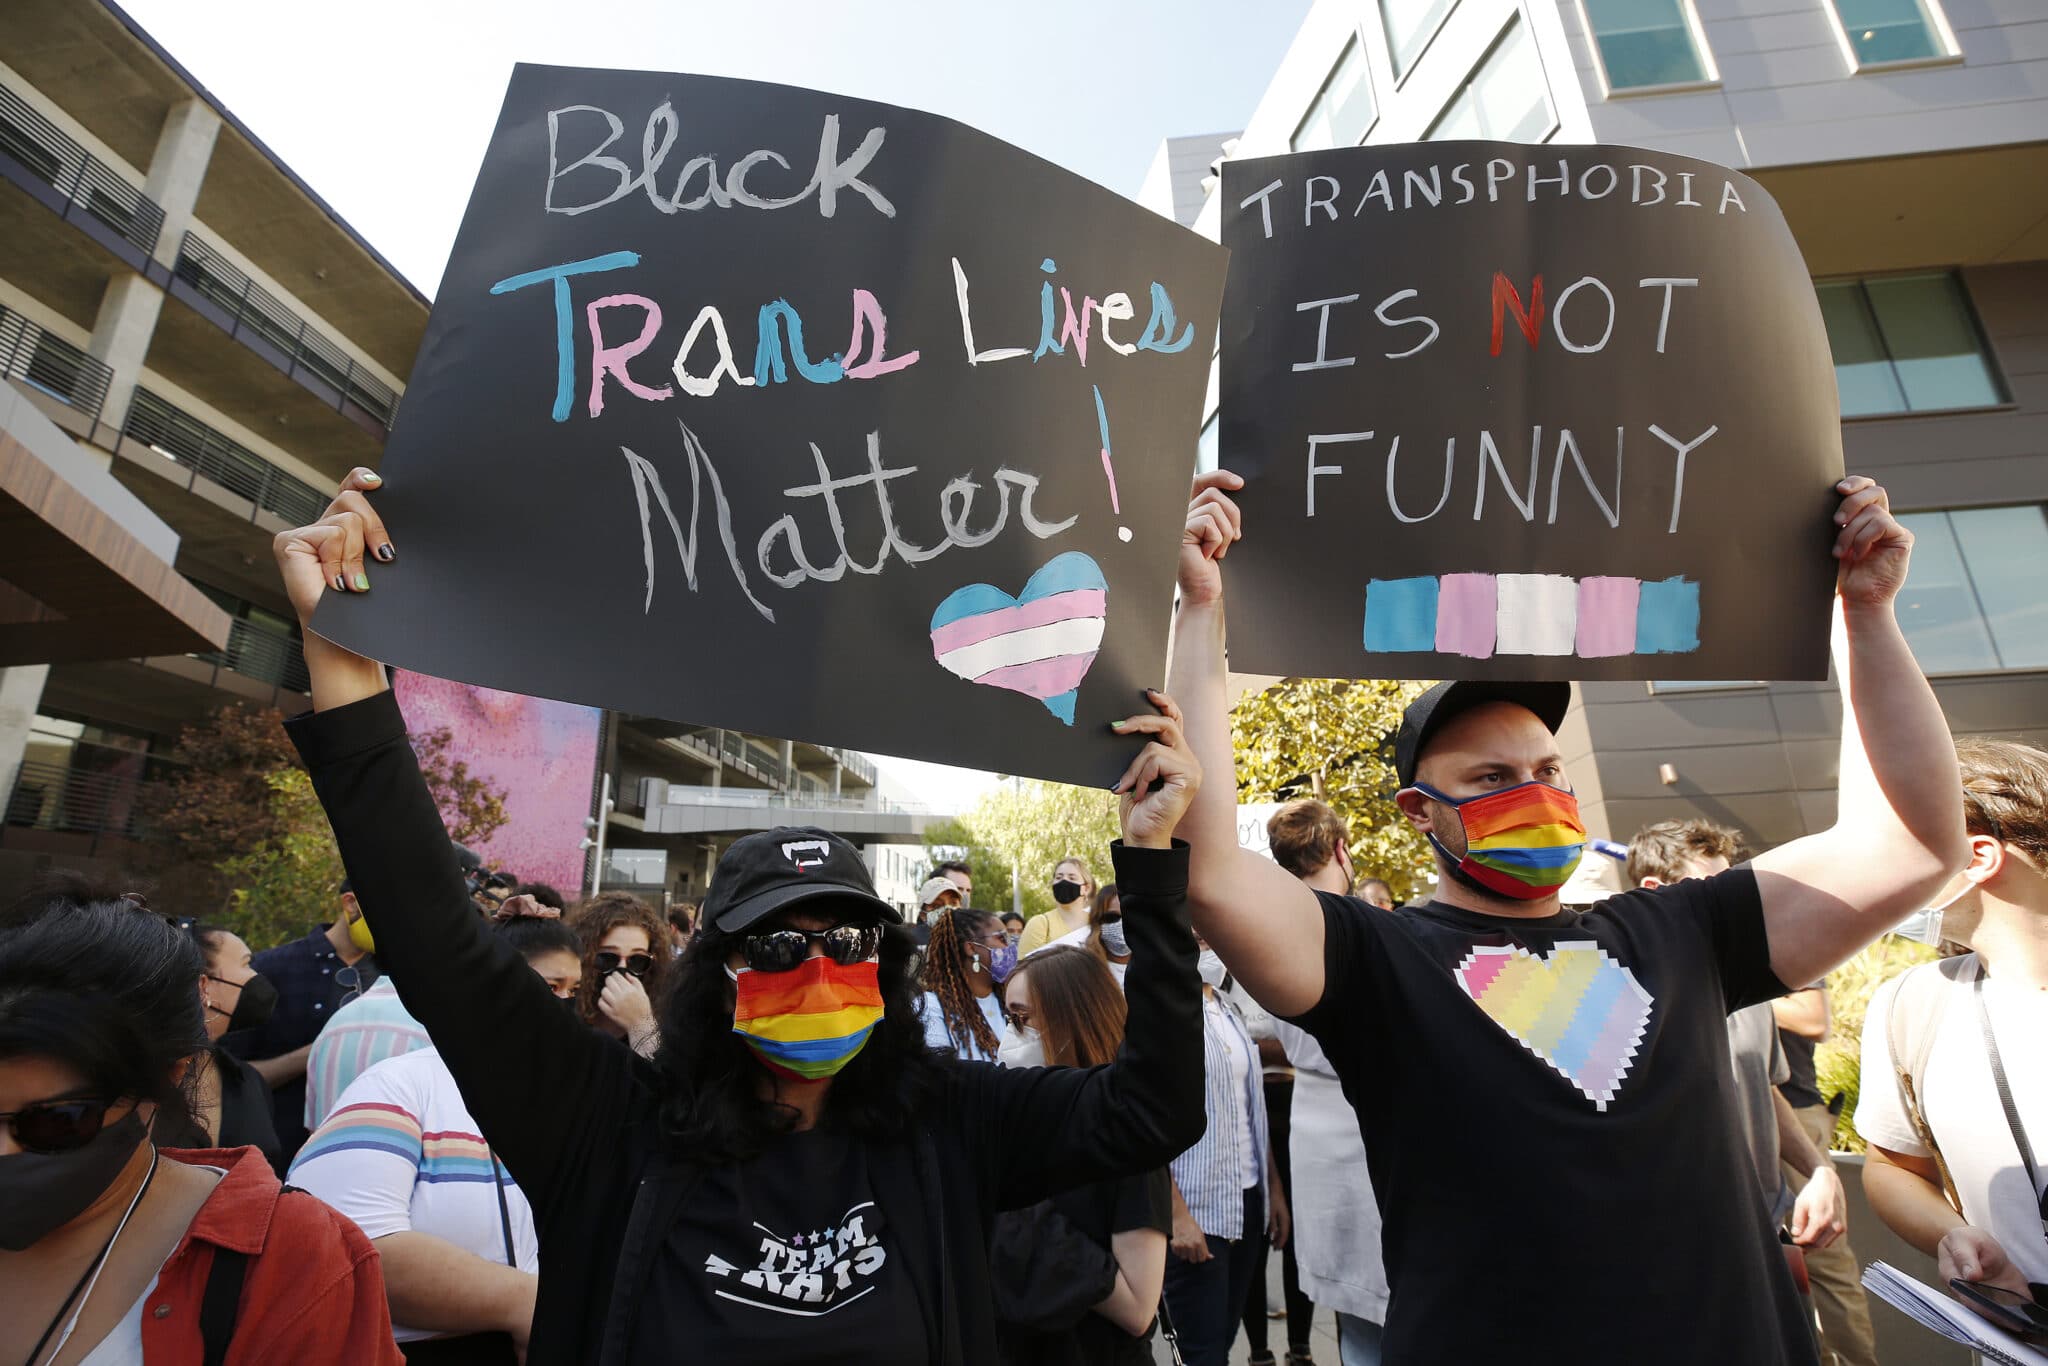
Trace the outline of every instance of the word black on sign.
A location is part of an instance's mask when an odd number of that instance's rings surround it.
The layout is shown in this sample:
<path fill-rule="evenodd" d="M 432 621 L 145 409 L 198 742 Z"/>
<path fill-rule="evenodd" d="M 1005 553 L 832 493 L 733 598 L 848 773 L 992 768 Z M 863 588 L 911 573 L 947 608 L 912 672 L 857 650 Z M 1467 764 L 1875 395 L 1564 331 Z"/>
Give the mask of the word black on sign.
<path fill-rule="evenodd" d="M 1834 510 L 1842 464 L 1835 381 L 1825 330 L 1799 250 L 1777 207 L 1754 181 L 1716 165 L 1637 149 L 1450 142 L 1349 148 L 1224 164 L 1222 237 L 1232 254 L 1221 336 L 1221 457 L 1242 476 L 1246 539 L 1232 556 L 1232 667 L 1250 672 L 1331 677 L 1820 678 L 1826 675 Z"/>
<path fill-rule="evenodd" d="M 807 90 L 717 78 L 522 65 L 515 70 L 387 451 L 380 506 L 402 555 L 366 596 L 328 601 L 316 629 L 359 652 L 445 678 L 625 711 L 1071 781 L 1107 784 L 1132 749 L 1106 729 L 1162 677 L 1173 577 L 1224 267 L 1221 249 L 1096 185 L 950 120 Z"/>

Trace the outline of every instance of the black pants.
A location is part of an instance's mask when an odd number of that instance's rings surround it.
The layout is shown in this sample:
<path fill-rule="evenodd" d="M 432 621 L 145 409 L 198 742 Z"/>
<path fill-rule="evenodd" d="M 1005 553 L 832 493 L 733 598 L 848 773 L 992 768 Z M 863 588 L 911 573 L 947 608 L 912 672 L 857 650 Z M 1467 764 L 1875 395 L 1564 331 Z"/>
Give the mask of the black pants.
<path fill-rule="evenodd" d="M 400 1350 L 409 1366 L 514 1366 L 517 1358 L 510 1336 L 502 1331 L 422 1340 L 400 1344 Z"/>
<path fill-rule="evenodd" d="M 1310 1355 L 1314 1305 L 1301 1290 L 1292 1236 L 1282 1251 L 1282 1277 L 1289 1352 L 1302 1356 Z M 1276 1173 L 1291 1209 L 1293 1198 L 1289 1160 L 1290 1111 L 1294 1083 L 1291 1077 L 1266 1079 L 1264 1089 Z M 1268 1246 L 1261 1240 L 1243 1310 L 1243 1326 L 1252 1355 L 1262 1355 L 1269 1352 L 1265 1294 Z"/>
<path fill-rule="evenodd" d="M 1235 1241 L 1211 1236 L 1206 1239 L 1211 1259 L 1200 1264 L 1183 1261 L 1169 1252 L 1165 1271 L 1164 1298 L 1187 1366 L 1226 1366 L 1249 1289 L 1253 1262 L 1266 1246 L 1264 1193 L 1257 1185 L 1244 1189 L 1243 1236 Z"/>

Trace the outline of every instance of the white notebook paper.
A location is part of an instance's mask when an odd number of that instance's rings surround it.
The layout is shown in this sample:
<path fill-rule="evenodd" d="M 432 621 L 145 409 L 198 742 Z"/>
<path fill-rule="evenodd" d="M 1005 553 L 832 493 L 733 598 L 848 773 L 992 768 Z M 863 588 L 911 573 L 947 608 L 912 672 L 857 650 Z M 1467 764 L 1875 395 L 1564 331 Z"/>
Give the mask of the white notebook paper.
<path fill-rule="evenodd" d="M 2030 1345 L 1983 1318 L 1953 1298 L 1878 1260 L 1867 1267 L 1861 1280 L 1865 1288 L 1932 1331 L 1975 1350 L 1987 1360 L 2011 1366 L 2048 1366 L 2048 1352 Z"/>

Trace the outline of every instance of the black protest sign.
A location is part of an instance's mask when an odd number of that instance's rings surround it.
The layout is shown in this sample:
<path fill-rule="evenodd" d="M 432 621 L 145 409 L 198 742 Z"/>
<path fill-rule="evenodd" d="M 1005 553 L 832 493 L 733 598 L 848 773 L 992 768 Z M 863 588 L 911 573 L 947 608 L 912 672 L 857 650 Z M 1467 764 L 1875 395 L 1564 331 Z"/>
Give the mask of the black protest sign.
<path fill-rule="evenodd" d="M 1132 752 L 1106 725 L 1145 707 L 1139 690 L 1162 682 L 1173 579 L 1226 256 L 1219 248 L 1101 187 L 946 118 L 811 91 L 723 78 L 518 66 L 459 233 L 387 454 L 379 503 L 400 554 L 361 598 L 330 595 L 315 629 L 360 652 L 443 678 L 655 716 L 1070 781 L 1107 784 Z"/>
<path fill-rule="evenodd" d="M 1754 181 L 1715 165 L 1638 149 L 1451 142 L 1351 148 L 1224 164 L 1222 238 L 1232 253 L 1220 344 L 1222 463 L 1242 475 L 1246 538 L 1229 559 L 1232 667 L 1252 672 L 1334 677 L 1817 678 L 1826 676 L 1834 485 L 1842 470 L 1834 375 L 1821 316 L 1797 246 L 1777 207 Z"/>

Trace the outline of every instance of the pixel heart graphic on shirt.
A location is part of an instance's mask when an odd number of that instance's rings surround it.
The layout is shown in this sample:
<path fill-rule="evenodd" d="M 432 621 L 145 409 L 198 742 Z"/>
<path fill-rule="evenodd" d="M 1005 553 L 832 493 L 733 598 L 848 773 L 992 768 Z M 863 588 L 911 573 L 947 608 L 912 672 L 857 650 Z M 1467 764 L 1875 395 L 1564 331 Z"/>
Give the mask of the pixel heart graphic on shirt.
<path fill-rule="evenodd" d="M 1519 946 L 1475 947 L 1454 972 L 1457 981 L 1487 1016 L 1586 1095 L 1603 1112 L 1614 1099 L 1633 1062 L 1647 1025 L 1654 1000 L 1629 969 L 1618 963 L 1593 941 L 1559 942 L 1544 959 Z"/>

